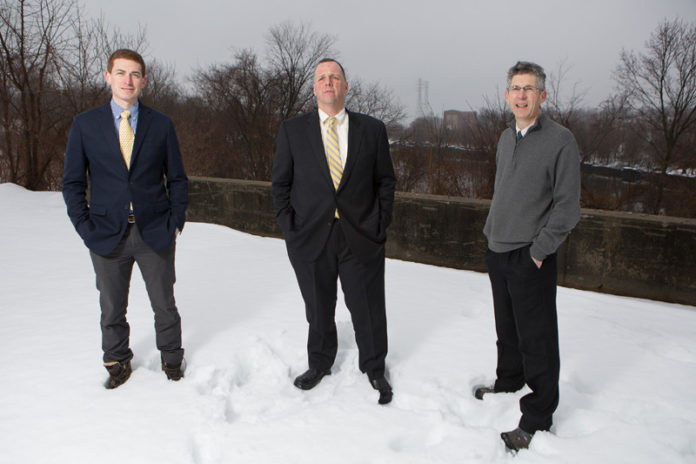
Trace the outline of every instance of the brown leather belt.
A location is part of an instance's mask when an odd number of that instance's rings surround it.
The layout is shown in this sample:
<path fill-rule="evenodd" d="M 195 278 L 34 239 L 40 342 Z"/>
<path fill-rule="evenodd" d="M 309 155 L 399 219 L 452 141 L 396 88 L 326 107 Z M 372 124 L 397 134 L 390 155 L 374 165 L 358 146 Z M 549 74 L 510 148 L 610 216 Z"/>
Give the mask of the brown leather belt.
<path fill-rule="evenodd" d="M 129 214 L 128 218 L 128 222 L 129 224 L 133 224 L 135 223 L 135 219 L 134 214 Z"/>

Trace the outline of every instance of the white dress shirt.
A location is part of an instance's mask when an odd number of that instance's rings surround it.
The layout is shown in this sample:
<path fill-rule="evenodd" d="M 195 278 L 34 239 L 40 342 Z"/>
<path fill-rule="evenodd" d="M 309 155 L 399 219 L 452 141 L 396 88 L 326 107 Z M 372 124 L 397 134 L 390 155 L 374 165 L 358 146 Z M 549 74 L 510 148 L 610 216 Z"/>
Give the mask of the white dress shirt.
<path fill-rule="evenodd" d="M 516 128 L 517 132 L 521 132 L 522 137 L 524 137 L 533 124 L 534 123 L 532 123 L 524 129 L 519 129 L 519 128 L 516 124 Z"/>

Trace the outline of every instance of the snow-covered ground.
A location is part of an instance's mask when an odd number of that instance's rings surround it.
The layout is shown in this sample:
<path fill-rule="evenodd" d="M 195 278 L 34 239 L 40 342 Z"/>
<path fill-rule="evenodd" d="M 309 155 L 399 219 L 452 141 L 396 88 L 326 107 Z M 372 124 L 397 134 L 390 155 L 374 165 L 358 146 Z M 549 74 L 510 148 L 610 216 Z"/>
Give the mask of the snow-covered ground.
<path fill-rule="evenodd" d="M 134 373 L 126 385 L 109 392 L 102 387 L 107 374 L 101 364 L 98 299 L 90 257 L 68 220 L 60 193 L 34 193 L 10 184 L 0 185 L 0 285 L 0 462 L 11 464 L 40 463 L 196 463 L 596 463 L 696 463 L 696 308 L 560 288 L 558 296 L 561 351 L 561 400 L 552 432 L 535 435 L 531 448 L 514 456 L 506 452 L 498 432 L 514 429 L 519 418 L 518 401 L 525 391 L 476 399 L 470 394 L 473 385 L 494 379 L 495 337 L 488 278 L 483 274 L 389 260 L 385 270 L 391 354 L 386 358 L 395 394 L 392 404 L 379 407 L 376 393 L 357 369 L 357 355 L 349 314 L 341 302 L 338 309 L 339 351 L 333 373 L 312 391 L 299 391 L 291 382 L 306 367 L 305 346 L 306 326 L 302 301 L 281 240 L 251 236 L 217 225 L 189 223 L 178 242 L 176 296 L 182 317 L 188 370 L 182 382 L 169 382 L 160 370 L 151 312 L 139 272 L 134 271 L 129 315 Z"/>

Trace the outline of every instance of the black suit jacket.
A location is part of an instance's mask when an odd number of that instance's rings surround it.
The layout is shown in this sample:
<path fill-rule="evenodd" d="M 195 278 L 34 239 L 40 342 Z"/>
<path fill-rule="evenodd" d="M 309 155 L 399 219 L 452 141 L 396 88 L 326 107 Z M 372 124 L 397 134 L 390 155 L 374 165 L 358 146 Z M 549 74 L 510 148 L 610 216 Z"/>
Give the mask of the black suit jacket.
<path fill-rule="evenodd" d="M 272 187 L 276 217 L 284 235 L 289 252 L 304 260 L 313 261 L 325 246 L 336 209 L 339 213 L 342 227 L 351 251 L 363 262 L 383 254 L 387 228 L 391 222 L 395 187 L 396 183 L 385 126 L 381 121 L 366 115 L 348 112 L 349 123 L 347 160 L 339 187 L 335 190 L 330 175 L 322 138 L 318 112 L 314 111 L 285 121 L 280 125 L 272 174 Z"/>
<path fill-rule="evenodd" d="M 126 232 L 128 214 L 132 203 L 137 226 L 144 241 L 156 251 L 166 249 L 175 237 L 176 229 L 183 230 L 188 199 L 188 180 L 185 173 L 177 137 L 171 120 L 166 116 L 140 103 L 130 171 L 126 166 L 121 153 L 111 108 L 108 103 L 76 116 L 71 128 L 66 149 L 63 183 L 63 194 L 69 216 L 78 233 L 90 249 L 99 255 L 108 255 L 118 244 Z M 89 203 L 85 196 L 89 181 Z"/>

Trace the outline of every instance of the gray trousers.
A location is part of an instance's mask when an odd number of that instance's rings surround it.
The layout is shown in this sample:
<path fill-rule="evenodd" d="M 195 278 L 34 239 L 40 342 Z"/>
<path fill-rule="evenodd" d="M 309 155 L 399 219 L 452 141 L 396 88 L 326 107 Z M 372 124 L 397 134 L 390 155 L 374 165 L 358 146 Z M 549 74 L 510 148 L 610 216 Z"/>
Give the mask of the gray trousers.
<path fill-rule="evenodd" d="M 143 241 L 136 225 L 128 225 L 126 234 L 113 252 L 106 256 L 102 256 L 90 251 L 91 257 L 96 275 L 96 286 L 100 293 L 102 344 L 104 362 L 121 361 L 129 360 L 134 356 L 129 346 L 130 328 L 126 318 L 130 281 L 134 262 L 138 264 L 145 284 L 154 314 L 156 335 L 156 344 L 167 364 L 174 365 L 181 363 L 184 351 L 181 346 L 181 320 L 175 302 L 173 291 L 175 280 L 175 240 L 165 251 L 155 252 Z"/>

